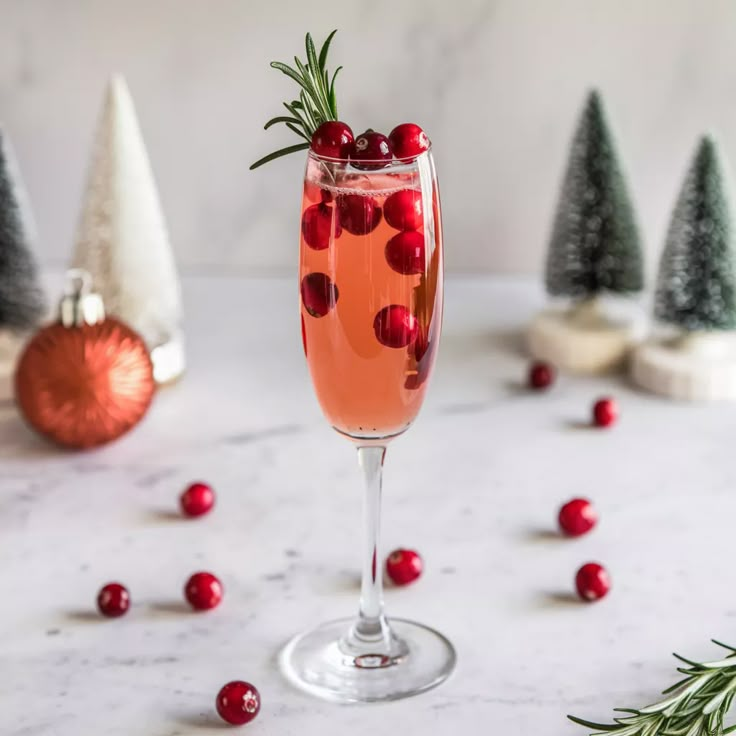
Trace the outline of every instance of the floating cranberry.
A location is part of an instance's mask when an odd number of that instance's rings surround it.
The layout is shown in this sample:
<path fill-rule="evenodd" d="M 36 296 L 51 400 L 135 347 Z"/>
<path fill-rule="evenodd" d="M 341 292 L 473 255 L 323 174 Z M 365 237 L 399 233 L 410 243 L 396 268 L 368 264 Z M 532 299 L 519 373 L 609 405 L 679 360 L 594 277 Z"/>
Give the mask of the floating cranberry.
<path fill-rule="evenodd" d="M 374 320 L 374 330 L 377 338 L 381 344 L 391 348 L 404 348 L 413 342 L 416 338 L 418 330 L 418 322 L 415 316 L 403 305 L 390 305 L 379 311 Z"/>
<path fill-rule="evenodd" d="M 427 327 L 419 326 L 413 349 L 414 357 L 417 362 L 421 362 L 428 351 L 430 346 L 428 330 Z"/>
<path fill-rule="evenodd" d="M 217 577 L 208 572 L 199 572 L 192 575 L 187 582 L 184 589 L 185 598 L 195 610 L 206 610 L 214 608 L 221 602 L 223 595 L 223 588 L 221 583 Z"/>
<path fill-rule="evenodd" d="M 322 157 L 347 160 L 353 147 L 354 139 L 353 132 L 347 124 L 339 121 L 326 121 L 317 128 L 311 137 L 311 148 L 313 152 Z"/>
<path fill-rule="evenodd" d="M 246 681 L 232 681 L 223 686 L 216 697 L 216 708 L 219 715 L 223 720 L 232 725 L 243 725 L 253 720 L 259 713 L 261 702 L 260 694 L 256 687 Z"/>
<path fill-rule="evenodd" d="M 301 282 L 301 294 L 304 307 L 311 316 L 319 318 L 325 316 L 336 304 L 339 298 L 339 290 L 327 274 L 316 272 L 304 277 Z M 305 341 L 305 355 L 306 353 L 306 339 Z"/>
<path fill-rule="evenodd" d="M 373 231 L 381 221 L 382 210 L 373 197 L 356 194 L 346 194 L 338 196 L 336 204 L 340 224 L 342 228 L 355 235 L 364 235 Z"/>
<path fill-rule="evenodd" d="M 554 370 L 551 365 L 540 361 L 536 361 L 530 367 L 528 377 L 528 383 L 531 388 L 538 390 L 547 389 L 554 381 L 555 375 Z"/>
<path fill-rule="evenodd" d="M 332 193 L 328 190 L 323 188 L 316 182 L 309 180 L 305 180 L 304 191 L 305 196 L 309 201 L 317 203 L 330 203 L 333 198 Z"/>
<path fill-rule="evenodd" d="M 130 604 L 130 596 L 128 590 L 122 585 L 118 583 L 108 583 L 100 591 L 97 598 L 97 605 L 99 610 L 102 615 L 110 618 L 114 618 L 122 616 L 129 610 Z"/>
<path fill-rule="evenodd" d="M 583 535 L 592 529 L 597 523 L 598 517 L 596 512 L 589 500 L 582 498 L 575 498 L 563 505 L 559 510 L 558 520 L 561 531 L 566 535 L 575 537 Z"/>
<path fill-rule="evenodd" d="M 350 157 L 351 165 L 364 170 L 374 170 L 383 168 L 391 162 L 393 154 L 389 138 L 368 128 L 366 132 L 356 138 Z"/>
<path fill-rule="evenodd" d="M 342 230 L 340 223 L 333 215 L 333 208 L 327 204 L 321 203 L 308 207 L 303 214 L 301 226 L 303 239 L 309 247 L 316 250 L 322 250 L 329 247 L 334 224 L 334 239 L 339 238 Z"/>
<path fill-rule="evenodd" d="M 305 323 L 303 315 L 300 315 L 301 323 L 301 333 L 305 357 L 308 357 L 307 346 L 306 332 Z"/>
<path fill-rule="evenodd" d="M 190 485 L 180 496 L 180 504 L 182 511 L 186 516 L 193 517 L 198 517 L 210 511 L 214 505 L 215 499 L 215 495 L 213 489 L 207 484 L 201 482 L 197 482 Z"/>
<path fill-rule="evenodd" d="M 599 427 L 608 427 L 614 424 L 618 418 L 619 414 L 619 410 L 617 402 L 612 398 L 607 397 L 598 400 L 594 405 L 593 410 L 593 420 L 595 425 Z"/>
<path fill-rule="evenodd" d="M 419 578 L 422 573 L 423 565 L 422 559 L 418 553 L 413 550 L 403 549 L 400 548 L 393 551 L 388 557 L 386 561 L 386 573 L 395 585 L 402 586 L 409 584 Z"/>
<path fill-rule="evenodd" d="M 404 231 L 417 230 L 423 225 L 423 213 L 421 192 L 411 189 L 405 189 L 394 193 L 388 197 L 384 205 L 384 215 L 387 223 L 395 229 Z"/>
<path fill-rule="evenodd" d="M 579 595 L 582 599 L 590 602 L 601 599 L 609 592 L 611 585 L 610 578 L 605 568 L 601 564 L 591 562 L 584 565 L 578 570 L 575 580 L 576 588 Z"/>
<path fill-rule="evenodd" d="M 430 342 L 429 335 L 429 330 L 420 323 L 417 330 L 416 338 L 410 349 L 416 364 L 415 370 L 407 372 L 404 388 L 411 390 L 417 390 L 425 383 L 429 376 L 432 363 L 432 354 L 434 350 L 435 341 Z"/>
<path fill-rule="evenodd" d="M 423 273 L 426 267 L 424 235 L 412 230 L 399 233 L 390 239 L 385 250 L 385 257 L 390 267 L 399 273 L 407 275 L 414 275 Z"/>
<path fill-rule="evenodd" d="M 394 156 L 404 162 L 409 162 L 428 149 L 431 144 L 426 134 L 420 126 L 412 123 L 405 123 L 397 126 L 393 129 L 389 135 L 389 140 L 392 146 Z"/>

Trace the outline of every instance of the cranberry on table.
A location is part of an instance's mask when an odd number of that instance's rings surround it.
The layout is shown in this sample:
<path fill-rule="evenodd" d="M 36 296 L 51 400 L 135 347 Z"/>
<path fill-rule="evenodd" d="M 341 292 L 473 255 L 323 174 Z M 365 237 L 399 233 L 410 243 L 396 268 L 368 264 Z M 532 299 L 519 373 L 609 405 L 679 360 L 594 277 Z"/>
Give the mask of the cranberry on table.
<path fill-rule="evenodd" d="M 260 712 L 261 698 L 259 692 L 255 686 L 245 681 L 236 680 L 228 683 L 221 688 L 216 699 L 216 708 L 219 715 L 223 720 L 232 725 L 243 725 L 253 720 Z"/>
<path fill-rule="evenodd" d="M 598 520 L 598 516 L 594 508 L 588 499 L 580 498 L 575 498 L 564 504 L 560 509 L 558 516 L 558 520 L 561 531 L 568 536 L 577 537 L 585 534 L 591 530 L 596 524 Z"/>
<path fill-rule="evenodd" d="M 582 566 L 578 571 L 576 575 L 575 581 L 577 592 L 581 599 L 591 602 L 602 598 L 610 591 L 611 583 L 608 573 L 604 567 L 597 563 L 590 562 Z"/>
<path fill-rule="evenodd" d="M 394 155 L 396 158 L 404 162 L 409 162 L 428 149 L 431 144 L 426 134 L 421 127 L 413 123 L 404 123 L 395 127 L 389 135 L 389 140 L 392 146 Z"/>
<path fill-rule="evenodd" d="M 385 257 L 390 267 L 396 272 L 407 275 L 414 275 L 423 273 L 426 267 L 424 235 L 416 231 L 405 231 L 397 234 L 388 241 L 385 250 Z"/>
<path fill-rule="evenodd" d="M 114 618 L 122 616 L 129 610 L 130 604 L 130 596 L 128 590 L 122 585 L 118 583 L 108 583 L 98 592 L 97 603 L 98 609 L 103 616 Z"/>
<path fill-rule="evenodd" d="M 379 342 L 388 348 L 402 348 L 408 346 L 416 339 L 418 331 L 418 321 L 408 308 L 401 305 L 390 305 L 379 311 L 374 320 L 374 331 Z"/>
<path fill-rule="evenodd" d="M 349 157 L 351 165 L 364 170 L 374 170 L 383 168 L 391 162 L 393 153 L 389 139 L 384 135 L 370 129 L 356 138 Z"/>
<path fill-rule="evenodd" d="M 595 402 L 593 409 L 593 420 L 595 425 L 599 427 L 608 427 L 614 424 L 617 420 L 619 416 L 619 410 L 617 402 L 613 398 L 605 397 Z"/>
<path fill-rule="evenodd" d="M 372 197 L 354 194 L 339 195 L 336 201 L 337 210 L 340 226 L 353 235 L 364 235 L 370 233 L 379 225 L 382 215 L 382 209 Z"/>
<path fill-rule="evenodd" d="M 354 139 L 353 132 L 347 124 L 339 121 L 326 121 L 317 128 L 311 137 L 311 148 L 313 152 L 322 157 L 347 160 L 353 147 Z"/>
<path fill-rule="evenodd" d="M 310 315 L 317 318 L 325 316 L 336 304 L 339 298 L 339 290 L 327 274 L 317 272 L 306 275 L 301 281 L 301 297 L 305 308 Z"/>
<path fill-rule="evenodd" d="M 386 573 L 393 583 L 398 586 L 403 586 L 413 582 L 421 576 L 423 568 L 423 562 L 421 557 L 416 551 L 407 549 L 400 548 L 391 552 L 386 561 Z"/>
<path fill-rule="evenodd" d="M 387 198 L 384 204 L 384 216 L 388 224 L 395 229 L 404 231 L 417 230 L 423 225 L 423 213 L 421 192 L 413 189 L 404 189 L 394 193 Z"/>
<path fill-rule="evenodd" d="M 325 203 L 309 206 L 303 213 L 301 227 L 302 235 L 306 244 L 314 250 L 323 250 L 329 247 L 332 234 L 334 220 L 334 239 L 340 238 L 342 229 L 338 220 L 333 217 L 333 208 Z"/>
<path fill-rule="evenodd" d="M 544 362 L 536 361 L 529 367 L 528 382 L 530 387 L 539 390 L 545 389 L 551 386 L 555 378 L 555 372 L 552 366 Z"/>
<path fill-rule="evenodd" d="M 208 572 L 199 572 L 192 575 L 187 582 L 184 589 L 186 599 L 195 610 L 208 610 L 214 608 L 221 602 L 223 595 L 223 588 L 221 583 L 217 577 Z"/>
<path fill-rule="evenodd" d="M 201 482 L 195 482 L 189 486 L 180 496 L 180 504 L 182 511 L 186 516 L 193 517 L 197 517 L 205 514 L 211 510 L 215 502 L 215 495 L 213 490 L 208 484 Z"/>

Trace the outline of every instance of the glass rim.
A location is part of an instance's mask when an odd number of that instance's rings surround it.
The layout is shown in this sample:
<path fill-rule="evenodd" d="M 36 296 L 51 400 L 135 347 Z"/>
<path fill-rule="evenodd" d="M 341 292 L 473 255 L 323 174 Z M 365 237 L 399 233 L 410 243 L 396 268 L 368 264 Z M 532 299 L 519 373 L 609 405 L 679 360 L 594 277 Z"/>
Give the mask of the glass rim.
<path fill-rule="evenodd" d="M 382 159 L 365 159 L 361 160 L 361 164 L 376 165 L 376 168 L 370 169 L 361 169 L 354 167 L 367 173 L 378 172 L 393 167 L 410 165 L 423 158 L 429 157 L 432 151 L 432 144 L 430 143 L 429 147 L 424 151 L 408 160 L 393 158 L 389 161 Z M 318 154 L 310 147 L 307 152 L 309 158 L 323 163 L 349 165 L 351 160 L 348 158 L 329 157 Z"/>

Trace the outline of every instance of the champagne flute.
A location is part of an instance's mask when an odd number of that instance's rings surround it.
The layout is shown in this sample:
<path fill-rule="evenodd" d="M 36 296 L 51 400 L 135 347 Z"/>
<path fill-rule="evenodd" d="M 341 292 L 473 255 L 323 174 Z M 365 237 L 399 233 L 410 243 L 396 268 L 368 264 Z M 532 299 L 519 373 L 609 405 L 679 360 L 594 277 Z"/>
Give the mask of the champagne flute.
<path fill-rule="evenodd" d="M 441 328 L 443 289 L 443 250 L 439 193 L 431 149 L 408 161 L 361 161 L 359 169 L 347 160 L 323 157 L 308 151 L 302 207 L 300 257 L 301 326 L 305 352 L 314 388 L 324 414 L 335 430 L 355 444 L 365 480 L 363 562 L 360 602 L 357 618 L 326 623 L 293 638 L 281 653 L 281 668 L 292 682 L 315 695 L 340 702 L 393 700 L 422 692 L 444 681 L 454 668 L 455 652 L 449 641 L 434 629 L 410 621 L 385 618 L 379 538 L 382 469 L 388 443 L 408 429 L 421 408 L 436 355 Z"/>

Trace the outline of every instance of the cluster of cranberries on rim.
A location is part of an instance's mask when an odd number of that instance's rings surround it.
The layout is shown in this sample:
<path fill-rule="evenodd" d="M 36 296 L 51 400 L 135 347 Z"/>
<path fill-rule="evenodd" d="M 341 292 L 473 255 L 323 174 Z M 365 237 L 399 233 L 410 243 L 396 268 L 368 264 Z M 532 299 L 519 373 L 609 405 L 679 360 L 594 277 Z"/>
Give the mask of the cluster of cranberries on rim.
<path fill-rule="evenodd" d="M 344 122 L 331 120 L 323 123 L 314 131 L 311 139 L 310 148 L 313 153 L 322 158 L 344 161 L 348 160 L 356 168 L 366 170 L 377 170 L 390 164 L 394 158 L 403 163 L 408 163 L 429 149 L 430 145 L 429 139 L 421 127 L 413 123 L 404 123 L 395 127 L 388 136 L 369 129 L 356 138 L 348 125 Z"/>

